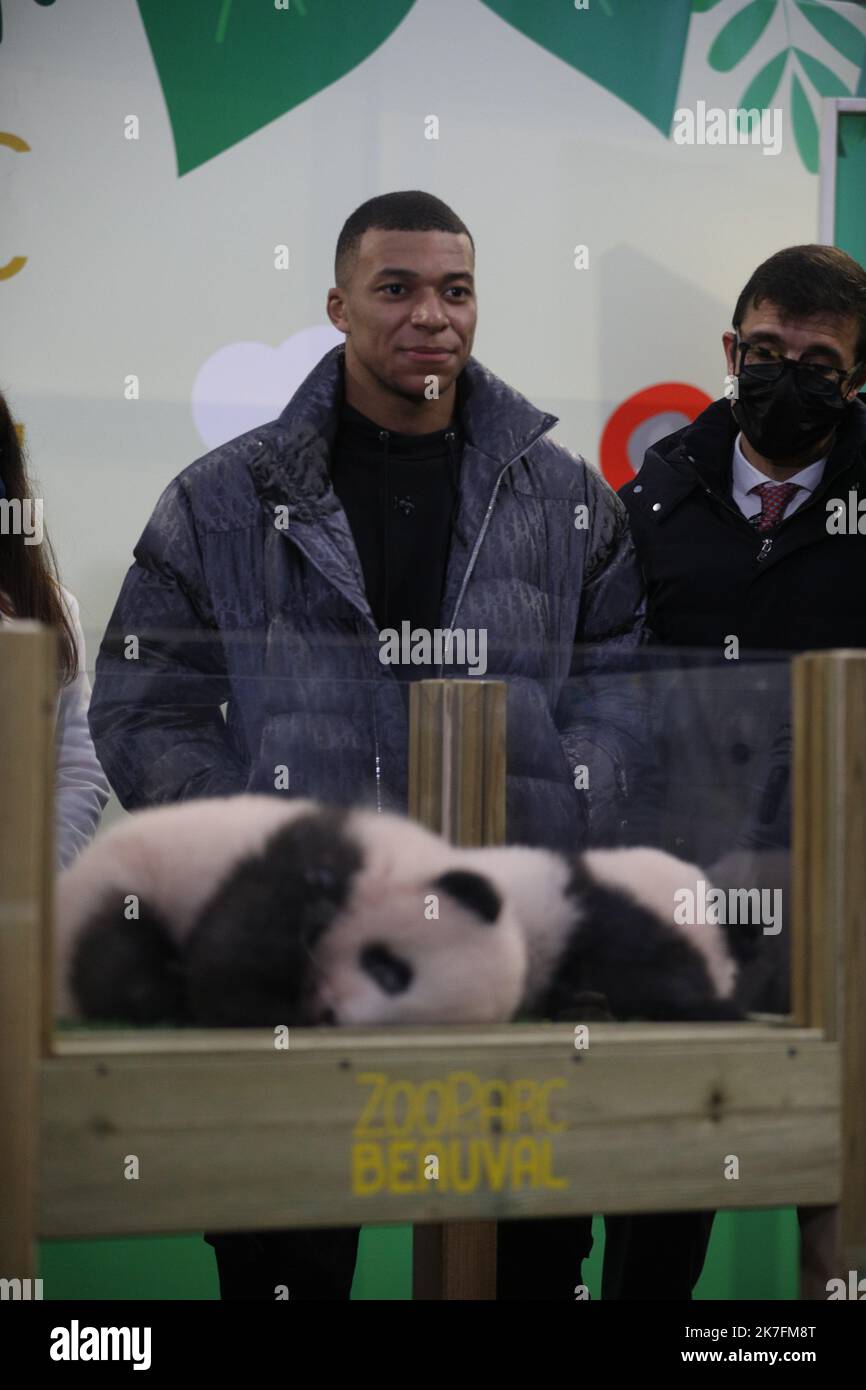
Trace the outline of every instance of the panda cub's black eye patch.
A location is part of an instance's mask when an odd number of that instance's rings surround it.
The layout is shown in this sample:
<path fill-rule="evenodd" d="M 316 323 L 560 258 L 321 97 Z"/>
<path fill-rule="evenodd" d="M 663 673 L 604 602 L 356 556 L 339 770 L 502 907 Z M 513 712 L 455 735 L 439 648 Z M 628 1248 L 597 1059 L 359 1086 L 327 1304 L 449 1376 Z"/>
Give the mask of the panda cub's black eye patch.
<path fill-rule="evenodd" d="M 365 947 L 360 956 L 361 969 L 372 978 L 384 993 L 394 995 L 405 992 L 411 983 L 413 976 L 411 967 L 384 945 L 374 945 Z"/>
<path fill-rule="evenodd" d="M 463 870 L 453 870 L 443 874 L 432 883 L 432 887 L 448 894 L 465 908 L 478 916 L 482 923 L 492 924 L 497 921 L 502 905 L 501 897 L 489 879 L 475 872 Z"/>

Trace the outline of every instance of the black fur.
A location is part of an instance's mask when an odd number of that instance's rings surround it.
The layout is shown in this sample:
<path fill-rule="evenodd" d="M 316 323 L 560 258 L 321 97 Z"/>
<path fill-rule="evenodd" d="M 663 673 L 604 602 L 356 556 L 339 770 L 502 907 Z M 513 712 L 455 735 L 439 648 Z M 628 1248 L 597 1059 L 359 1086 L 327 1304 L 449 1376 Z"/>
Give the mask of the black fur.
<path fill-rule="evenodd" d="M 477 915 L 482 922 L 491 924 L 496 922 L 501 911 L 502 903 L 500 896 L 489 879 L 480 874 L 466 870 L 452 870 L 441 875 L 430 885 L 433 890 L 447 893 L 450 897 L 469 910 Z"/>
<path fill-rule="evenodd" d="M 70 984 L 83 1016 L 96 1021 L 126 1022 L 140 1026 L 183 1023 L 188 1020 L 188 1006 L 181 962 L 165 921 L 141 901 L 139 919 L 127 920 L 124 915 L 125 894 L 118 892 L 99 909 L 78 942 L 70 964 Z"/>
<path fill-rule="evenodd" d="M 345 812 L 336 811 L 314 812 L 275 832 L 262 851 L 239 864 L 202 911 L 190 935 L 185 953 L 191 1017 L 202 1026 L 253 1027 L 315 1023 L 309 1012 L 313 975 L 313 947 L 346 903 L 353 878 L 363 868 L 360 847 L 345 835 Z"/>
<path fill-rule="evenodd" d="M 579 1017 L 581 997 L 595 993 L 607 999 L 612 1016 L 618 1020 L 677 1021 L 737 1020 L 743 1015 L 734 1001 L 719 998 L 703 960 L 675 930 L 625 894 L 597 883 L 577 859 L 566 891 L 575 903 L 576 926 L 543 996 L 532 1003 L 532 1013 L 545 1019 Z"/>
<path fill-rule="evenodd" d="M 413 969 L 406 961 L 399 957 L 385 944 L 375 944 L 367 947 L 360 953 L 360 967 L 370 976 L 385 994 L 394 995 L 405 992 L 409 987 L 413 978 Z"/>
<path fill-rule="evenodd" d="M 124 919 L 125 894 L 119 891 L 106 898 L 76 945 L 70 965 L 70 985 L 83 1017 L 98 1021 L 127 1022 L 138 1026 L 187 1023 L 226 1027 L 293 1025 L 318 1021 L 307 1017 L 308 1002 L 313 983 L 312 949 L 346 901 L 352 880 L 362 866 L 361 849 L 345 835 L 345 812 L 331 811 L 307 815 L 273 834 L 260 853 L 245 857 L 219 882 L 219 865 L 213 874 L 219 885 L 191 928 L 187 941 L 178 948 L 167 923 L 141 899 L 137 921 Z"/>

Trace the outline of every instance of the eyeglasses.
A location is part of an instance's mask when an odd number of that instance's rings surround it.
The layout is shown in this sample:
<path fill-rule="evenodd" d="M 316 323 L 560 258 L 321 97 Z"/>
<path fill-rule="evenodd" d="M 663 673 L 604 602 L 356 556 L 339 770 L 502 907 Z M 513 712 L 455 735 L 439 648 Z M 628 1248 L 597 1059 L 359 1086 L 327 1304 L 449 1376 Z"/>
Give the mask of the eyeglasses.
<path fill-rule="evenodd" d="M 824 395 L 844 394 L 845 384 L 859 368 L 859 363 L 849 369 L 841 369 L 822 362 L 802 361 L 784 356 L 768 346 L 741 340 L 735 334 L 734 355 L 736 364 L 739 359 L 739 370 L 747 376 L 768 381 L 778 380 L 786 370 L 792 370 L 803 389 Z"/>

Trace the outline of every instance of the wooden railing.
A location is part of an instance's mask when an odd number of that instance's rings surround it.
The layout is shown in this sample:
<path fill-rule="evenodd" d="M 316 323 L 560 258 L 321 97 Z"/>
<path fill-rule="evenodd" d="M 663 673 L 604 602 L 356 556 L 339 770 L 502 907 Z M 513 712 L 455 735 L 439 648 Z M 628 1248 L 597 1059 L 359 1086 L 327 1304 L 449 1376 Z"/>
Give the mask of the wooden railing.
<path fill-rule="evenodd" d="M 592 1024 L 589 1046 L 576 1047 L 573 1026 L 560 1024 L 393 1030 L 292 1030 L 289 1050 L 275 1051 L 272 1033 L 218 1031 L 54 1033 L 50 1005 L 54 642 L 38 624 L 17 624 L 0 631 L 0 1123 L 0 1277 L 33 1278 L 36 1238 L 402 1222 L 417 1223 L 416 1294 L 422 1297 L 493 1297 L 496 1221 L 529 1216 L 798 1205 L 810 1209 L 803 1227 L 803 1293 L 826 1298 L 824 1280 L 866 1265 L 866 653 L 811 654 L 795 659 L 793 1018 L 728 1025 Z M 504 691 L 494 683 L 432 682 L 414 692 L 410 758 L 413 813 L 461 842 L 496 843 L 504 827 Z M 451 1129 L 436 1133 L 432 1110 L 412 1109 L 425 1085 Z M 444 1156 L 445 1182 L 424 1177 L 426 1159 Z M 138 1157 L 139 1182 L 124 1176 L 130 1155 Z"/>

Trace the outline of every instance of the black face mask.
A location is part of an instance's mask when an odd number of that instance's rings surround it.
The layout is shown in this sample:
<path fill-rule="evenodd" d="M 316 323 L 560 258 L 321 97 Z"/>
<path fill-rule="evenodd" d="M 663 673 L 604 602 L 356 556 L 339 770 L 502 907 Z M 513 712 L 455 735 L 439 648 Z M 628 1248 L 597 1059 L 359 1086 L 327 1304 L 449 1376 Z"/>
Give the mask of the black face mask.
<path fill-rule="evenodd" d="M 799 456 L 817 444 L 839 425 L 850 402 L 843 399 L 836 381 L 805 387 L 793 367 L 786 362 L 781 376 L 767 380 L 756 374 L 754 369 L 737 377 L 738 397 L 731 405 L 734 417 L 751 445 L 764 457 L 773 459 Z"/>

